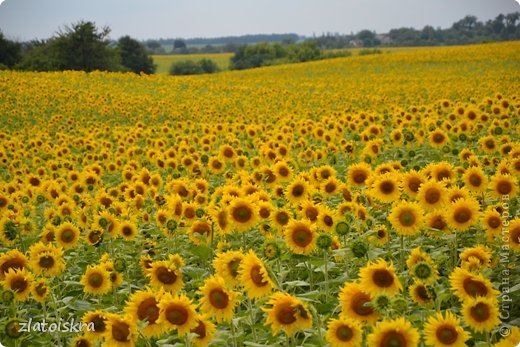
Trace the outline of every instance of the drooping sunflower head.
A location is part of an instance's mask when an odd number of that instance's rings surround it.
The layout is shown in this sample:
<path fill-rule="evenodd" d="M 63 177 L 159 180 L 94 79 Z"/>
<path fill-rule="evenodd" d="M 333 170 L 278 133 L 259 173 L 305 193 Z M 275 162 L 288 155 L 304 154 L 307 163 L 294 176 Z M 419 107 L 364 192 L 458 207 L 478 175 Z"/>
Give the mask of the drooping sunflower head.
<path fill-rule="evenodd" d="M 270 325 L 273 336 L 283 331 L 290 337 L 295 331 L 312 327 L 312 317 L 309 310 L 303 302 L 297 298 L 287 293 L 275 292 L 270 298 L 267 304 L 271 306 L 270 308 L 263 308 L 263 311 L 267 313 L 267 317 L 265 325 Z"/>
<path fill-rule="evenodd" d="M 263 263 L 251 249 L 248 254 L 243 259 L 240 264 L 239 271 L 239 280 L 246 290 L 247 294 L 250 298 L 259 298 L 268 295 L 274 287 L 274 283 L 270 277 Z"/>
<path fill-rule="evenodd" d="M 342 317 L 350 317 L 358 321 L 366 322 L 370 324 L 374 323 L 379 319 L 379 315 L 372 305 L 372 296 L 368 293 L 364 291 L 359 283 L 346 283 L 342 288 L 338 297 L 342 311 L 341 314 Z"/>
<path fill-rule="evenodd" d="M 402 290 L 402 286 L 395 273 L 393 264 L 387 264 L 384 259 L 380 259 L 376 262 L 370 263 L 368 264 L 360 270 L 360 284 L 364 290 L 372 295 L 376 295 L 382 293 L 393 296 Z"/>
<path fill-rule="evenodd" d="M 238 272 L 241 262 L 244 258 L 244 254 L 240 251 L 235 251 L 232 250 L 224 252 L 217 253 L 217 254 L 213 262 L 214 267 L 217 274 L 222 277 L 225 281 L 233 286 L 239 285 L 239 272 Z"/>

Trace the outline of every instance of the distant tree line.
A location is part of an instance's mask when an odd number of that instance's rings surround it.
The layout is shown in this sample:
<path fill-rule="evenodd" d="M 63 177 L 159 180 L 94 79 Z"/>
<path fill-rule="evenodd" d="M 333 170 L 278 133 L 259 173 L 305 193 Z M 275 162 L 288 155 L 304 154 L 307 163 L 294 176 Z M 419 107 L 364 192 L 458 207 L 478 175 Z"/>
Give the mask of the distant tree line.
<path fill-rule="evenodd" d="M 149 74 L 155 72 L 155 66 L 152 59 L 148 54 L 144 45 L 138 41 L 128 36 L 122 37 L 114 43 L 107 38 L 111 30 L 107 27 L 98 29 L 93 22 L 81 21 L 58 31 L 56 35 L 47 40 L 36 40 L 25 43 L 19 43 L 8 40 L 0 32 L 0 64 L 7 68 L 20 70 L 49 71 L 75 70 L 90 71 L 98 70 L 105 71 L 129 71 Z"/>
<path fill-rule="evenodd" d="M 404 28 L 393 29 L 385 34 L 377 34 L 373 31 L 365 30 L 361 31 L 356 34 L 347 35 L 333 34 L 328 33 L 321 36 L 310 39 L 323 49 L 334 49 L 354 47 L 399 46 L 426 46 L 449 45 L 456 45 L 498 41 L 516 40 L 520 39 L 520 12 L 515 12 L 506 15 L 500 14 L 494 19 L 483 22 L 480 21 L 474 16 L 469 15 L 456 22 L 449 28 L 443 29 L 430 26 L 426 26 L 422 29 Z"/>

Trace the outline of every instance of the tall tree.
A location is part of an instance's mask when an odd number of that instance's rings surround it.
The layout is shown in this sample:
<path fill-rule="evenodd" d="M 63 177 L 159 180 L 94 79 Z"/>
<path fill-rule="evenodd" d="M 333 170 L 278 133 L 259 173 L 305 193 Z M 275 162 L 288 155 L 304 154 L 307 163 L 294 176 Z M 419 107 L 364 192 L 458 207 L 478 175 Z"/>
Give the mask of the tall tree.
<path fill-rule="evenodd" d="M 4 65 L 9 68 L 11 68 L 17 63 L 21 60 L 21 44 L 17 42 L 6 39 L 1 31 L 0 33 L 0 64 Z"/>
<path fill-rule="evenodd" d="M 152 58 L 147 54 L 145 46 L 136 40 L 128 36 L 123 36 L 118 40 L 117 47 L 120 53 L 121 61 L 122 66 L 130 71 L 137 73 L 144 72 L 142 73 L 150 74 L 154 73 L 156 67 L 153 62 Z"/>

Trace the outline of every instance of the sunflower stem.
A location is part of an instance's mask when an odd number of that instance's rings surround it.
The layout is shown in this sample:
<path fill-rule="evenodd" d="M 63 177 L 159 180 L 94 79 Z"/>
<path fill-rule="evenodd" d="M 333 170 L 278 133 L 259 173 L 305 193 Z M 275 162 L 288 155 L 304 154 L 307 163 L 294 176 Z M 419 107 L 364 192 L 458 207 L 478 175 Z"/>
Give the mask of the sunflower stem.
<path fill-rule="evenodd" d="M 253 306 L 252 301 L 248 296 L 247 301 L 249 313 L 249 321 L 254 340 L 258 342 L 256 332 L 254 325 L 255 325 L 255 321 Z"/>
<path fill-rule="evenodd" d="M 404 235 L 400 235 L 400 271 L 403 272 L 405 268 L 404 253 Z"/>
<path fill-rule="evenodd" d="M 324 270 L 325 288 L 325 294 L 326 302 L 328 302 L 329 298 L 329 286 L 328 267 L 328 254 L 327 250 L 324 250 Z"/>
<path fill-rule="evenodd" d="M 458 234 L 455 230 L 454 237 L 452 255 L 452 269 L 454 269 L 456 267 L 457 263 L 457 255 L 458 239 Z"/>
<path fill-rule="evenodd" d="M 231 320 L 230 325 L 231 333 L 232 337 L 233 347 L 237 347 L 236 333 L 235 328 L 233 321 L 234 320 Z"/>

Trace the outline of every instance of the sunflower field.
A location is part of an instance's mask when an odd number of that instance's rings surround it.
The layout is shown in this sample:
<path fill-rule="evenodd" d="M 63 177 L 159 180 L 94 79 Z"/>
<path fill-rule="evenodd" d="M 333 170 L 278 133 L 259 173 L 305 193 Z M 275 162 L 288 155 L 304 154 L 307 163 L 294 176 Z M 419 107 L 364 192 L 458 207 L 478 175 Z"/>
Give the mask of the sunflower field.
<path fill-rule="evenodd" d="M 39 73 L 0 71 L 0 343 L 6 346 L 144 346 L 332 346 L 409 347 L 516 346 L 520 341 L 520 272 L 518 268 L 520 245 L 520 42 L 455 47 L 417 48 L 378 54 L 207 75 L 176 77 L 96 72 Z"/>

